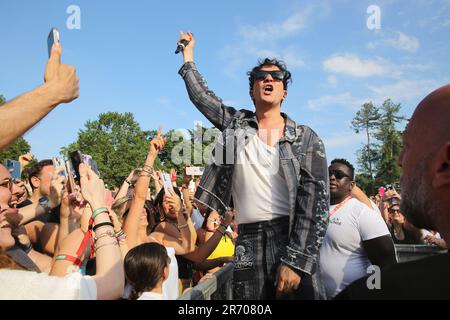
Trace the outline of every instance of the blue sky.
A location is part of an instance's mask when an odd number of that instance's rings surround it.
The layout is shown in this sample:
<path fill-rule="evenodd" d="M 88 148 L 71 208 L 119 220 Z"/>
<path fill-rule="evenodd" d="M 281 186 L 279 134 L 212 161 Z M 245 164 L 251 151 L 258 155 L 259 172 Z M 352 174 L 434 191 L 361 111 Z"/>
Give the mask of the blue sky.
<path fill-rule="evenodd" d="M 410 117 L 416 105 L 430 91 L 450 81 L 450 0 L 422 1 L 275 1 L 250 0 L 244 1 L 90 1 L 72 0 L 10 1 L 0 0 L 0 37 L 2 45 L 0 52 L 0 94 L 10 99 L 41 84 L 47 56 L 46 40 L 50 27 L 54 26 L 60 29 L 64 62 L 75 66 L 80 79 L 80 97 L 70 104 L 59 106 L 25 136 L 37 158 L 42 159 L 57 155 L 61 147 L 75 141 L 78 132 L 87 120 L 95 120 L 100 113 L 109 111 L 132 112 L 143 130 L 155 129 L 162 124 L 166 130 L 173 128 L 194 128 L 194 121 L 202 121 L 205 126 L 211 126 L 189 101 L 183 82 L 177 73 L 181 65 L 181 55 L 174 55 L 179 30 L 192 31 L 196 37 L 196 63 L 212 90 L 227 103 L 238 108 L 253 108 L 248 92 L 246 72 L 254 66 L 259 58 L 272 56 L 284 59 L 293 75 L 288 97 L 282 107 L 295 121 L 311 126 L 325 142 L 328 160 L 343 156 L 355 164 L 357 151 L 364 139 L 364 135 L 356 135 L 350 128 L 351 120 L 362 103 L 372 101 L 379 106 L 386 97 L 402 105 L 403 115 Z M 81 29 L 70 30 L 66 27 L 67 9 L 71 4 L 79 6 L 81 14 Z M 370 4 L 380 7 L 381 29 L 371 31 L 366 24 Z"/>

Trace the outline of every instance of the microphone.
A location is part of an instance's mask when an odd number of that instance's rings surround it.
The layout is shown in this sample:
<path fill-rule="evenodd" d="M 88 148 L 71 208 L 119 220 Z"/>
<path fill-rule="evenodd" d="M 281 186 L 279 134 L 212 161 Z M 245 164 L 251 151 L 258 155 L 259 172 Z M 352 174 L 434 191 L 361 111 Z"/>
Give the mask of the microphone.
<path fill-rule="evenodd" d="M 187 41 L 183 39 L 184 40 L 181 40 L 179 45 L 178 45 L 176 50 L 175 53 L 176 54 L 177 54 L 182 51 L 183 51 L 186 46 L 188 43 L 188 41 Z"/>

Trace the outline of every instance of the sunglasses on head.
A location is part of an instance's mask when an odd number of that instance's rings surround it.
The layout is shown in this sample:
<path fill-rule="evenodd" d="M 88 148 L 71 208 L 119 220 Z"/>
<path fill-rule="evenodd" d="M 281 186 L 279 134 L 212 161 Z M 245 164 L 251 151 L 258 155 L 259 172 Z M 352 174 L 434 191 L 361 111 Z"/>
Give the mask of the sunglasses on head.
<path fill-rule="evenodd" d="M 265 80 L 268 75 L 270 74 L 273 79 L 276 80 L 280 80 L 280 81 L 284 80 L 286 73 L 283 71 L 272 71 L 256 70 L 258 71 L 254 71 L 252 74 L 255 80 Z"/>
<path fill-rule="evenodd" d="M 339 180 L 345 178 L 343 177 L 347 177 L 349 178 L 351 177 L 342 171 L 340 170 L 329 170 L 329 176 L 331 177 L 333 174 L 335 178 Z"/>

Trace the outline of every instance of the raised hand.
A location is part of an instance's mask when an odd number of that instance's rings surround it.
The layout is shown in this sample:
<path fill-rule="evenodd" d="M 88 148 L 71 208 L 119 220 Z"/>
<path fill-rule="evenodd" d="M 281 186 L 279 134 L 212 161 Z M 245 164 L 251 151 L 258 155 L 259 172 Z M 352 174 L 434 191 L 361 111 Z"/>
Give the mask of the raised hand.
<path fill-rule="evenodd" d="M 155 138 L 150 141 L 149 152 L 149 156 L 150 156 L 154 159 L 155 159 L 164 147 L 166 143 L 166 138 L 162 136 L 161 137 L 162 128 L 160 127 L 157 132 L 157 136 Z"/>
<path fill-rule="evenodd" d="M 61 64 L 61 59 L 62 49 L 60 44 L 54 43 L 52 48 L 50 57 L 47 64 L 44 77 L 46 84 L 52 89 L 55 99 L 55 104 L 70 102 L 78 97 L 79 93 L 79 89 L 78 85 L 79 79 L 76 75 L 76 69 L 73 67 L 65 64 Z"/>
<path fill-rule="evenodd" d="M 104 199 L 105 197 L 105 189 L 103 181 L 87 166 L 82 163 L 79 165 L 80 176 L 81 192 L 84 199 L 89 202 L 93 210 L 95 210 L 101 207 L 104 207 L 105 203 Z"/>

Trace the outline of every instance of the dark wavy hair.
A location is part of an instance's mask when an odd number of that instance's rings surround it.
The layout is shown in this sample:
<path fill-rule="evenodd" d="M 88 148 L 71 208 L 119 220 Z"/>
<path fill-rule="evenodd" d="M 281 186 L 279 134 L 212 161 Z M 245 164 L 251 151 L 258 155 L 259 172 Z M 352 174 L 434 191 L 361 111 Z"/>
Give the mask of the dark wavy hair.
<path fill-rule="evenodd" d="M 125 280 L 133 287 L 129 300 L 137 300 L 143 292 L 150 291 L 154 289 L 163 276 L 164 268 L 170 264 L 170 260 L 165 247 L 158 243 L 145 243 L 132 248 L 126 255 L 124 261 Z"/>
<path fill-rule="evenodd" d="M 43 168 L 47 166 L 53 166 L 53 162 L 51 159 L 47 159 L 39 162 L 27 170 L 26 172 L 29 182 L 30 185 L 33 190 L 37 189 L 33 184 L 31 179 L 34 177 L 40 178 L 41 173 Z"/>
<path fill-rule="evenodd" d="M 249 88 L 250 92 L 252 92 L 255 79 L 254 77 L 254 73 L 259 70 L 263 67 L 266 66 L 275 66 L 279 68 L 279 70 L 285 72 L 285 76 L 283 80 L 284 91 L 285 89 L 286 91 L 288 87 L 288 83 L 292 82 L 291 76 L 291 72 L 287 70 L 286 64 L 281 60 L 279 60 L 275 58 L 266 58 L 263 60 L 258 60 L 258 65 L 253 68 L 252 70 L 247 72 L 247 74 L 249 77 Z"/>

